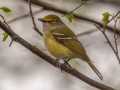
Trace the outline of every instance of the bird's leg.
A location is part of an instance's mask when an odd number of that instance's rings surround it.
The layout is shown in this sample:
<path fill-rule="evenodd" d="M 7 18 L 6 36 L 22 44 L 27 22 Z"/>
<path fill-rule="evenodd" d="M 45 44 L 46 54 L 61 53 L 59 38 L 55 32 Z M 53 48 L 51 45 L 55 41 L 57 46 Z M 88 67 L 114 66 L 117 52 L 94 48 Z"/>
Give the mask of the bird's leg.
<path fill-rule="evenodd" d="M 60 60 L 62 57 L 60 58 L 56 58 L 56 59 L 58 63 L 58 67 L 61 71 L 62 73 L 62 70 Z"/>
<path fill-rule="evenodd" d="M 69 67 L 72 68 L 68 62 L 69 61 L 72 59 L 67 59 L 69 60 L 64 60 L 64 64 Z"/>
<path fill-rule="evenodd" d="M 72 59 L 68 59 L 67 62 L 71 60 Z"/>
<path fill-rule="evenodd" d="M 58 68 L 61 69 L 61 73 L 62 71 L 60 60 L 61 59 L 65 58 L 67 56 L 62 56 L 64 57 L 56 58 L 56 59 L 58 63 Z M 72 68 L 68 62 L 69 61 L 71 60 L 71 58 L 63 61 L 65 62 L 63 64 L 67 66 L 65 67 L 69 67 Z"/>
<path fill-rule="evenodd" d="M 62 66 L 61 65 L 60 60 L 62 58 L 56 58 L 56 59 L 58 63 L 58 67 Z"/>

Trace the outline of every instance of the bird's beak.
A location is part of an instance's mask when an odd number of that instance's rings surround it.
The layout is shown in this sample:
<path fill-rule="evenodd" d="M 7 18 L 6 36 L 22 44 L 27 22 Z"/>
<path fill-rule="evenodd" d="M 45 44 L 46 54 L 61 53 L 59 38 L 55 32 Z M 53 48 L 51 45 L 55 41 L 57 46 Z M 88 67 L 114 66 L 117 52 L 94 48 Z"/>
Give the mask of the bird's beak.
<path fill-rule="evenodd" d="M 39 21 L 44 22 L 46 21 L 42 18 L 38 18 Z"/>

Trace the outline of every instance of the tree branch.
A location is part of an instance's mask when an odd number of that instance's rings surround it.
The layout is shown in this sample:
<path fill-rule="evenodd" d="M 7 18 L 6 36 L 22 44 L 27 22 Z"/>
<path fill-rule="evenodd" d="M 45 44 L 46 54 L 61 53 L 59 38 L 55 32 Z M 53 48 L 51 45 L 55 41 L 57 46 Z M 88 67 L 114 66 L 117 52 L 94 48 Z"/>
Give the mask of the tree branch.
<path fill-rule="evenodd" d="M 28 0 L 29 6 L 30 11 L 29 12 L 31 16 L 32 21 L 34 26 L 33 29 L 37 32 L 42 36 L 44 36 L 42 34 L 38 29 L 34 20 L 34 17 L 32 13 L 31 4 L 30 0 Z"/>
<path fill-rule="evenodd" d="M 39 6 L 43 7 L 44 9 L 53 11 L 58 12 L 64 14 L 66 14 L 68 11 L 55 7 L 53 7 L 55 6 L 48 3 L 42 1 L 36 0 L 30 0 L 31 2 L 32 3 Z M 78 19 L 84 20 L 85 21 L 92 22 L 94 25 L 94 23 L 98 25 L 103 28 L 104 28 L 102 24 L 102 23 L 99 22 L 89 18 L 76 14 L 73 13 L 74 17 Z M 114 28 L 109 26 L 106 26 L 106 30 L 107 29 L 112 32 L 114 32 Z M 116 29 L 116 34 L 120 34 L 120 30 L 118 29 Z M 22 1 L 26 1 L 28 0 L 24 0 Z"/>
<path fill-rule="evenodd" d="M 115 34 L 116 30 L 116 25 L 117 21 L 115 19 L 120 12 L 119 10 L 118 13 L 117 13 L 113 16 L 112 17 L 106 24 L 103 29 L 103 30 L 97 25 L 95 23 L 95 25 L 102 33 L 106 39 L 108 44 L 109 44 L 116 56 L 118 60 L 118 61 L 120 65 L 120 58 L 118 54 L 117 41 L 116 42 L 117 38 L 115 36 L 116 32 Z M 109 23 L 113 20 L 115 20 L 114 30 L 114 34 L 115 44 L 115 49 L 114 47 L 107 36 L 105 32 L 106 28 L 108 24 Z"/>
<path fill-rule="evenodd" d="M 0 28 L 4 30 L 12 39 L 14 41 L 18 42 L 19 43 L 29 50 L 36 55 L 48 62 L 54 66 L 57 67 L 58 65 L 57 61 L 52 58 L 41 51 L 36 47 L 32 45 L 23 39 L 18 35 L 14 32 L 13 31 L 10 27 L 6 26 L 1 20 L 0 23 Z M 92 86 L 102 90 L 116 90 L 112 88 L 97 82 L 87 77 L 81 73 L 79 72 L 75 69 L 68 67 L 64 66 L 66 65 L 61 65 L 61 69 L 72 75 L 81 80 Z"/>

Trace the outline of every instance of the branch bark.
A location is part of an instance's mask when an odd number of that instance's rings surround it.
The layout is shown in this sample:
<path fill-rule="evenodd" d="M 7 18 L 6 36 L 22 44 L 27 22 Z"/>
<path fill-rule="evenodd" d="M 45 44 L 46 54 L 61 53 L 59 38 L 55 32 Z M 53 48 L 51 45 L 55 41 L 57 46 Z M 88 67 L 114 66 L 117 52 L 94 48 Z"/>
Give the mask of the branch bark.
<path fill-rule="evenodd" d="M 16 41 L 17 42 L 26 48 L 34 54 L 43 59 L 54 66 L 55 67 L 59 66 L 58 65 L 57 61 L 52 58 L 41 51 L 36 47 L 32 45 L 23 39 L 18 35 L 14 32 L 13 31 L 13 30 L 1 21 L 0 22 L 0 28 L 4 31 L 11 37 L 12 41 Z M 104 85 L 89 78 L 78 71 L 76 69 L 67 67 L 65 65 L 61 65 L 61 69 L 72 75 L 81 80 L 92 86 L 102 90 L 116 90 L 108 86 Z"/>

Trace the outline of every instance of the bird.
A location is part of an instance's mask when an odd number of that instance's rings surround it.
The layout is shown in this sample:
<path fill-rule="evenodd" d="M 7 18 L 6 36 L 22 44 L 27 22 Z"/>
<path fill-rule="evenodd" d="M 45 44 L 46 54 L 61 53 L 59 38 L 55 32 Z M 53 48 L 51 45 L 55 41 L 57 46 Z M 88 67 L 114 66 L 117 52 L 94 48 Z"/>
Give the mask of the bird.
<path fill-rule="evenodd" d="M 102 81 L 103 79 L 103 77 L 96 67 L 94 65 L 91 60 L 87 54 L 85 49 L 84 48 L 84 47 L 80 42 L 74 32 L 68 27 L 64 24 L 62 20 L 58 16 L 53 14 L 50 14 L 48 15 L 43 18 L 39 18 L 37 19 L 43 23 L 43 37 L 44 43 L 47 49 L 50 53 L 52 55 L 57 59 L 63 59 L 64 61 L 68 61 L 75 58 L 79 58 L 81 60 L 85 61 L 93 70 L 98 76 Z"/>

